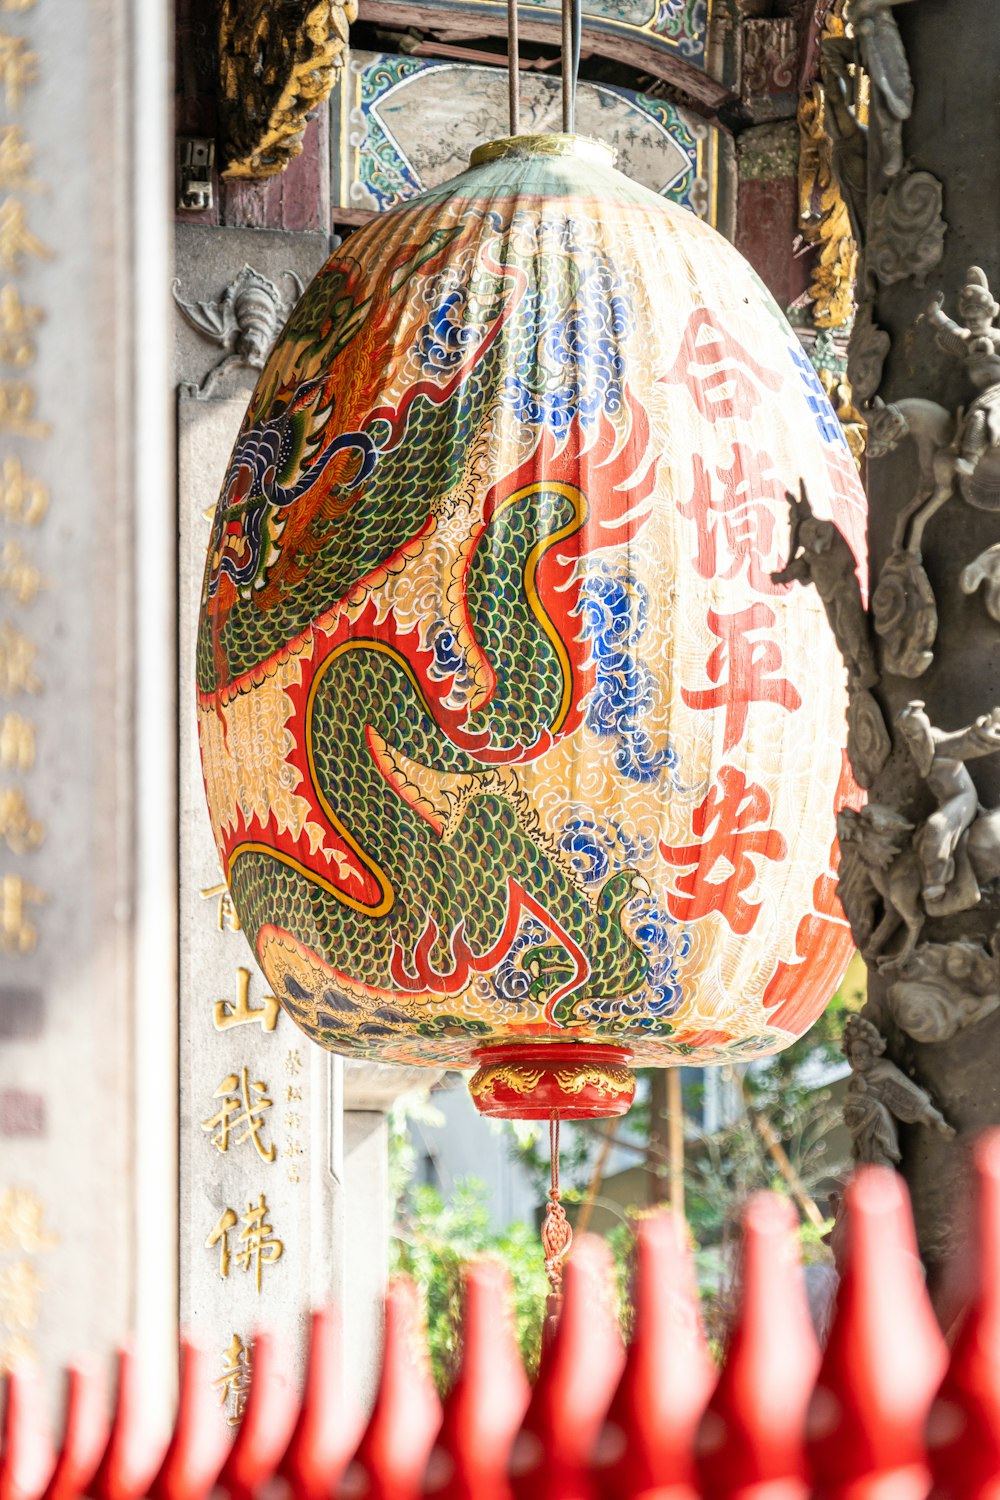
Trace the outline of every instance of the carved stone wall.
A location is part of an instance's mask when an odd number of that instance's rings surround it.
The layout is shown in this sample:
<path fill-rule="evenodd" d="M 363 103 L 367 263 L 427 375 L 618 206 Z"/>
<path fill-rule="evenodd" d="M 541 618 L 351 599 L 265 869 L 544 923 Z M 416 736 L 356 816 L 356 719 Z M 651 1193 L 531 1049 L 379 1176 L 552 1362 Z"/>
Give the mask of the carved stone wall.
<path fill-rule="evenodd" d="M 853 753 L 871 798 L 867 812 L 842 818 L 841 896 L 871 971 L 865 1023 L 844 1040 L 854 1071 L 847 1114 L 861 1160 L 898 1161 L 913 1194 L 920 1243 L 939 1308 L 949 1304 L 948 1259 L 959 1238 L 968 1139 L 1000 1121 L 1000 1034 L 995 937 L 1000 919 L 1000 726 L 1000 640 L 992 548 L 1000 541 L 1000 425 L 993 420 L 1000 373 L 998 310 L 988 289 L 1000 289 L 1000 248 L 994 206 L 1000 186 L 1000 110 L 995 89 L 1000 43 L 993 0 L 853 0 L 847 10 L 856 35 L 826 59 L 837 95 L 833 154 L 862 237 L 861 299 L 848 365 L 870 425 L 870 615 L 878 679 L 865 688 L 855 680 Z M 858 62 L 871 80 L 871 124 L 867 133 L 860 119 Z"/>

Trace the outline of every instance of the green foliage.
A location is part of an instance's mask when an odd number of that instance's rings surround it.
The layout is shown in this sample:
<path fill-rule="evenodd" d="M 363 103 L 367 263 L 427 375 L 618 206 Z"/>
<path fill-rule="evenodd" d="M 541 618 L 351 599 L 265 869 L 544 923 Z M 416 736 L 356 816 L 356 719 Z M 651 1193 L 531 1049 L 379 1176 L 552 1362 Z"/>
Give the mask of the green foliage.
<path fill-rule="evenodd" d="M 802 1189 L 811 1197 L 847 1165 L 829 1154 L 828 1142 L 840 1112 L 817 1081 L 838 1057 L 844 1016 L 864 1003 L 864 970 L 853 964 L 842 986 L 808 1034 L 784 1052 L 745 1069 L 740 1077 L 744 1107 L 730 1124 L 710 1135 L 695 1133 L 689 1121 L 686 1152 L 685 1203 L 706 1324 L 713 1347 L 719 1348 L 731 1311 L 739 1215 L 749 1194 L 766 1187 L 788 1195 L 789 1187 L 754 1120 L 764 1120 L 781 1143 Z M 547 1288 L 537 1227 L 517 1222 L 500 1231 L 492 1229 L 488 1188 L 476 1179 L 459 1180 L 449 1200 L 429 1186 L 410 1186 L 416 1157 L 406 1128 L 409 1120 L 433 1125 L 441 1121 L 425 1094 L 402 1099 L 391 1117 L 390 1177 L 397 1208 L 392 1265 L 414 1277 L 426 1297 L 429 1342 L 435 1378 L 443 1391 L 450 1383 L 458 1357 L 462 1267 L 469 1259 L 488 1254 L 505 1262 L 513 1282 L 517 1338 L 530 1374 L 537 1364 Z M 562 1130 L 561 1173 L 564 1201 L 572 1207 L 598 1186 L 595 1173 L 607 1127 L 601 1121 Z M 599 1204 L 617 1209 L 620 1221 L 607 1237 L 615 1258 L 623 1330 L 627 1335 L 630 1316 L 628 1282 L 634 1238 L 632 1221 L 646 1210 L 599 1197 Z M 543 1204 L 549 1176 L 547 1129 L 530 1124 L 507 1125 L 510 1152 L 534 1177 L 539 1205 Z M 627 1118 L 611 1123 L 615 1141 L 630 1148 L 651 1177 L 662 1169 L 651 1144 L 652 1122 L 647 1089 Z M 830 1220 L 820 1228 L 803 1221 L 799 1233 L 804 1261 L 826 1258 Z M 687 1107 L 699 1104 L 699 1083 L 685 1077 Z"/>
<path fill-rule="evenodd" d="M 416 1281 L 426 1300 L 428 1335 L 432 1366 L 439 1389 L 446 1390 L 453 1378 L 458 1356 L 463 1265 L 480 1256 L 492 1255 L 504 1263 L 512 1279 L 516 1334 L 527 1370 L 533 1375 L 538 1356 L 547 1288 L 538 1235 L 533 1227 L 517 1222 L 498 1232 L 491 1227 L 487 1186 L 477 1179 L 459 1179 L 449 1201 L 429 1185 L 411 1188 L 400 1205 L 392 1245 L 393 1270 L 407 1273 Z"/>

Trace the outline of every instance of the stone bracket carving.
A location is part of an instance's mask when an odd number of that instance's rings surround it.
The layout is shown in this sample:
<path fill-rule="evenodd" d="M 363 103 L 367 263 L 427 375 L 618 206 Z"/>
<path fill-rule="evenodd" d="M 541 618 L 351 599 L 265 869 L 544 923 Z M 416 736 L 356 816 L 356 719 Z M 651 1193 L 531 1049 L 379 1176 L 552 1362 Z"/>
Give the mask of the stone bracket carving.
<path fill-rule="evenodd" d="M 248 0 L 222 0 L 219 20 L 220 112 L 228 162 L 224 175 L 231 177 L 265 178 L 281 172 L 302 149 L 302 135 L 310 113 L 328 98 L 337 70 L 342 66 L 351 23 L 357 18 L 358 0 Z"/>
<path fill-rule="evenodd" d="M 185 385 L 184 390 L 200 399 L 210 398 L 225 372 L 235 367 L 262 369 L 278 334 L 303 289 L 302 282 L 296 273 L 287 270 L 284 275 L 291 282 L 294 296 L 285 297 L 275 283 L 245 263 L 241 270 L 217 300 L 188 302 L 180 296 L 176 279 L 173 285 L 174 300 L 183 317 L 197 330 L 225 351 L 225 355 L 209 372 L 200 386 Z"/>

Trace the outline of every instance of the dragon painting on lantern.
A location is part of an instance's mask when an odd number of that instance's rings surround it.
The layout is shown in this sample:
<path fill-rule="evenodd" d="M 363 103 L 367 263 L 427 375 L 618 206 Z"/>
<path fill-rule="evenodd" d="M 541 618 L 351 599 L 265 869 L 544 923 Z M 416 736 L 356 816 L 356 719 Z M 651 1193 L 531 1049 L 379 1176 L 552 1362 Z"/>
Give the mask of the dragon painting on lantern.
<path fill-rule="evenodd" d="M 200 743 L 214 831 L 243 927 L 281 1004 L 326 1047 L 383 1060 L 461 1063 L 497 1039 L 614 1041 L 624 1034 L 637 1062 L 761 1055 L 787 1045 L 825 1005 L 851 950 L 830 867 L 834 809 L 858 798 L 843 755 L 844 674 L 814 594 L 772 576 L 788 554 L 787 491 L 805 477 L 816 515 L 834 520 L 861 556 L 864 510 L 852 458 L 777 309 L 746 311 L 749 274 L 728 245 L 698 221 L 607 170 L 616 196 L 546 193 L 544 214 L 504 185 L 496 162 L 366 226 L 331 258 L 291 317 L 254 394 L 216 510 L 204 588 L 198 664 Z M 690 283 L 675 307 L 649 298 L 657 274 L 677 276 L 679 263 Z"/>

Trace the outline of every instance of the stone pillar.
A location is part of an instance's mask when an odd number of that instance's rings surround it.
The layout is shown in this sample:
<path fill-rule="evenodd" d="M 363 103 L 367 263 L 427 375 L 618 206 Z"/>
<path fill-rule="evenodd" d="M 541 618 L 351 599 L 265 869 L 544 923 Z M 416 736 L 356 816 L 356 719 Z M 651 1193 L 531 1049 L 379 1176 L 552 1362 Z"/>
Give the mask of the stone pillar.
<path fill-rule="evenodd" d="M 999 870 L 1000 731 L 991 721 L 975 724 L 1000 704 L 1000 605 L 991 548 L 1000 541 L 1000 450 L 993 445 L 994 403 L 983 388 L 1000 377 L 998 315 L 980 287 L 964 294 L 970 266 L 981 266 L 994 293 L 1000 292 L 1000 105 L 996 88 L 1000 42 L 994 0 L 854 0 L 855 46 L 872 79 L 868 149 L 854 117 L 847 42 L 826 55 L 828 111 L 846 197 L 864 238 L 857 321 L 848 363 L 856 398 L 866 404 L 870 427 L 870 622 L 878 669 L 868 677 L 856 661 L 852 677 L 852 761 L 871 798 L 867 813 L 841 815 L 841 894 L 858 943 L 869 963 L 869 1003 L 862 1020 L 849 1022 L 844 1046 L 854 1069 L 847 1110 L 859 1160 L 897 1161 L 910 1186 L 931 1289 L 942 1306 L 944 1266 L 960 1235 L 968 1141 L 983 1128 L 1000 1123 L 1000 979 L 994 947 L 1000 901 L 992 882 Z M 846 617 L 827 581 L 828 612 L 843 634 Z M 930 307 L 939 290 L 951 328 Z M 981 364 L 970 361 L 977 332 Z"/>

